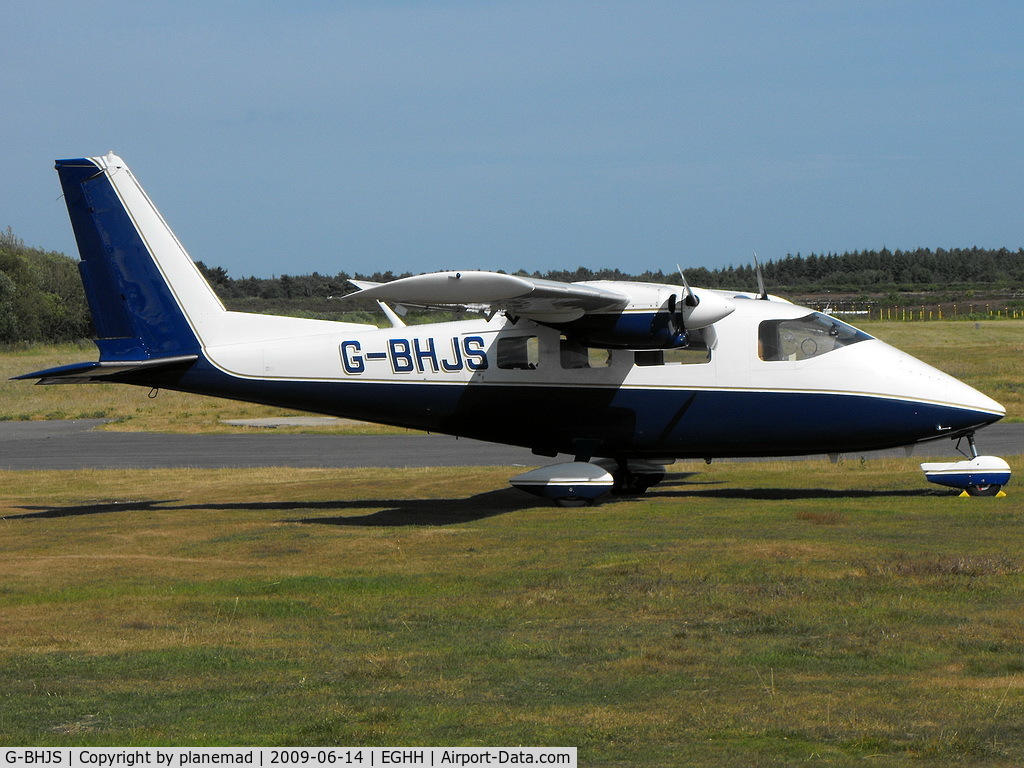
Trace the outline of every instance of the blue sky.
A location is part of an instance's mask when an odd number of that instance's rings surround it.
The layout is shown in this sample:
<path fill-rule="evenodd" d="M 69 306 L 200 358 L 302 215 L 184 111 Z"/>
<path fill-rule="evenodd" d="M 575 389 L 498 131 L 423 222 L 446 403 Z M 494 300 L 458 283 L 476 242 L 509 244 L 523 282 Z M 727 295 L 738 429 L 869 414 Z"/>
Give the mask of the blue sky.
<path fill-rule="evenodd" d="M 76 254 L 52 160 L 116 151 L 127 161 L 192 256 L 238 277 L 387 270 L 620 268 L 626 271 L 748 263 L 754 250 L 765 260 L 801 253 L 881 248 L 1024 247 L 1024 4 L 1017 2 L 762 2 L 446 1 L 310 2 L 60 2 L 8 0 L 0 11 L 0 89 L 7 168 L 0 190 L 0 223 L 31 245 Z"/>

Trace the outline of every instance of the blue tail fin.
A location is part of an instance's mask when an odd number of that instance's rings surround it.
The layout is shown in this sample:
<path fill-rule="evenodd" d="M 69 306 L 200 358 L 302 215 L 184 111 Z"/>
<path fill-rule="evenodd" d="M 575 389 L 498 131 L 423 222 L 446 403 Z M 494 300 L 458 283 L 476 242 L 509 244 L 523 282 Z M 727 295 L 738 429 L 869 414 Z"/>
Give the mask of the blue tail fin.
<path fill-rule="evenodd" d="M 110 154 L 105 157 L 59 160 L 56 166 L 81 257 L 80 270 L 97 333 L 102 361 L 136 361 L 197 354 L 202 346 L 196 327 L 197 315 L 225 312 L 223 307 L 120 157 Z"/>
<path fill-rule="evenodd" d="M 73 383 L 108 380 L 152 386 L 153 379 L 179 373 L 203 358 L 224 370 L 252 377 L 264 374 L 262 344 L 352 330 L 369 330 L 376 326 L 227 311 L 124 162 L 112 153 L 102 157 L 58 160 L 56 166 L 81 256 L 80 270 L 97 333 L 100 361 L 63 366 L 16 377 L 20 379 L 39 378 L 41 383 Z"/>

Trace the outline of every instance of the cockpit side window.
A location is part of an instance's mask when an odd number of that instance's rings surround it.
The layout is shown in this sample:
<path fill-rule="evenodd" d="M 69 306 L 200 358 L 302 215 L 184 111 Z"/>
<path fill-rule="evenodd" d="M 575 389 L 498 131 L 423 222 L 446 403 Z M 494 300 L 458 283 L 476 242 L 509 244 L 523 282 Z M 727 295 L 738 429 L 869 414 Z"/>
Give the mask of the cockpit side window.
<path fill-rule="evenodd" d="M 832 351 L 873 337 L 860 330 L 829 316 L 816 312 L 801 318 L 786 320 L 771 320 L 762 322 L 759 327 L 758 338 L 758 354 L 763 361 L 798 361 L 817 357 Z"/>

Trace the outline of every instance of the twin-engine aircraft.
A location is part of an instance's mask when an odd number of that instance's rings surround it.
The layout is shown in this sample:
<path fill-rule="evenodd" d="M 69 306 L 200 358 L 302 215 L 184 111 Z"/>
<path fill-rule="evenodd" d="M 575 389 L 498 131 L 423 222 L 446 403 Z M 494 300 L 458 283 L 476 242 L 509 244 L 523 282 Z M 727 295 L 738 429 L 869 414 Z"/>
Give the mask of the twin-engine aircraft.
<path fill-rule="evenodd" d="M 976 467 L 944 465 L 931 479 L 976 493 L 993 493 L 1010 478 L 1004 461 L 976 455 L 974 431 L 1004 417 L 1004 407 L 975 389 L 837 319 L 767 294 L 717 291 L 662 284 L 608 281 L 565 283 L 480 271 L 453 271 L 420 275 L 382 284 L 359 282 L 354 296 L 376 299 L 392 324 L 388 327 L 227 311 L 124 162 L 112 153 L 102 157 L 59 160 L 56 165 L 81 257 L 80 269 L 98 337 L 99 360 L 25 374 L 43 384 L 106 381 L 224 397 L 531 448 L 539 456 L 572 458 L 513 478 L 512 485 L 564 504 L 589 503 L 608 492 L 640 493 L 665 477 L 665 466 L 680 458 L 762 457 L 871 451 L 944 438 L 968 437 Z M 400 315 L 409 306 L 481 313 L 474 319 L 406 327 Z"/>

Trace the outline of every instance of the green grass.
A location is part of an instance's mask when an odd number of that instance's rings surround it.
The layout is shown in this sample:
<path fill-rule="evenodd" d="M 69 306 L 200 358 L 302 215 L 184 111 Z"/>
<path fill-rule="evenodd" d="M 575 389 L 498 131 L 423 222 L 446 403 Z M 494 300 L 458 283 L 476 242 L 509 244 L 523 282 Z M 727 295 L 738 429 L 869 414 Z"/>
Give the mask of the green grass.
<path fill-rule="evenodd" d="M 99 384 L 38 387 L 27 381 L 7 381 L 10 377 L 27 372 L 97 358 L 93 343 L 8 350 L 0 352 L 0 420 L 108 418 L 114 420 L 106 428 L 121 431 L 196 432 L 241 432 L 248 428 L 223 425 L 224 420 L 300 415 L 286 410 L 163 390 L 153 399 L 147 389 L 113 384 Z M 1024 421 L 1024 320 L 980 322 L 955 321 L 917 322 L 870 322 L 865 327 L 870 333 L 969 383 L 997 400 L 1007 408 L 1007 421 Z M 405 430 L 356 422 L 324 427 L 286 428 L 284 431 L 409 434 Z"/>
<path fill-rule="evenodd" d="M 787 765 L 804 761 L 838 765 L 1017 765 L 1024 761 L 1024 630 L 1019 617 L 1024 585 L 1024 497 L 965 500 L 925 484 L 913 460 L 889 459 L 863 463 L 785 462 L 680 465 L 700 475 L 673 478 L 644 497 L 565 511 L 504 487 L 513 469 L 396 470 L 277 470 L 0 473 L 0 743 L 11 745 L 169 744 L 578 745 L 581 765 Z"/>

